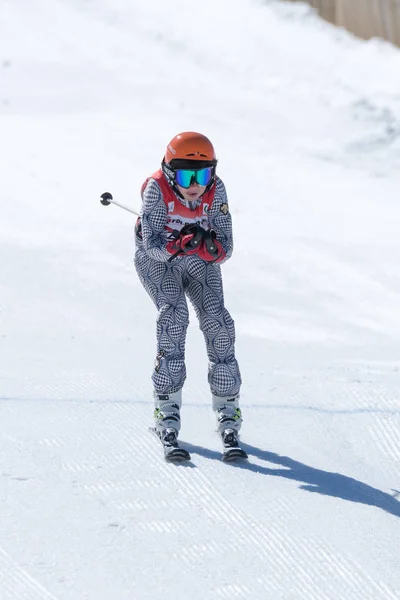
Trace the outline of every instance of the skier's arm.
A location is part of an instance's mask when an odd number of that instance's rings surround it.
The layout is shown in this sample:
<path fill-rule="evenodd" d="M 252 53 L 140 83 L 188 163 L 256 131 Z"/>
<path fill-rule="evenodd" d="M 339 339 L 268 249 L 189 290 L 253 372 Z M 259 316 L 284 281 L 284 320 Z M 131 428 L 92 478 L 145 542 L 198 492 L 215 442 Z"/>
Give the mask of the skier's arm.
<path fill-rule="evenodd" d="M 142 234 L 143 247 L 149 257 L 155 260 L 165 262 L 169 259 L 171 255 L 166 249 L 165 226 L 167 219 L 167 212 L 160 187 L 154 179 L 150 179 L 143 193 L 143 198 L 141 218 Z"/>
<path fill-rule="evenodd" d="M 232 219 L 229 211 L 227 195 L 225 186 L 221 179 L 217 178 L 216 181 L 216 188 L 211 210 L 209 215 L 210 221 L 210 228 L 216 232 L 216 238 L 220 243 L 224 250 L 226 255 L 221 262 L 225 262 L 232 255 L 233 249 Z"/>

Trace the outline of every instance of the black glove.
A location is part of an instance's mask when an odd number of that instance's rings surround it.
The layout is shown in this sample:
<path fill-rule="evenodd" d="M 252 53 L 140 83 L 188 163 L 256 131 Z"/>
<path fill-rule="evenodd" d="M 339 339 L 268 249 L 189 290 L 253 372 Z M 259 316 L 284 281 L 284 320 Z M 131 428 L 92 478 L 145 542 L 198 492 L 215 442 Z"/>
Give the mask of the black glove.
<path fill-rule="evenodd" d="M 203 242 L 200 249 L 198 253 L 199 257 L 208 262 L 219 262 L 225 258 L 226 253 L 221 244 L 216 239 L 216 232 L 213 230 L 203 230 Z"/>
<path fill-rule="evenodd" d="M 176 239 L 168 243 L 166 248 L 172 255 L 168 260 L 170 261 L 178 255 L 181 254 L 194 254 L 198 251 L 203 239 L 203 229 L 195 224 L 190 224 L 183 227 L 180 232 L 176 232 Z"/>

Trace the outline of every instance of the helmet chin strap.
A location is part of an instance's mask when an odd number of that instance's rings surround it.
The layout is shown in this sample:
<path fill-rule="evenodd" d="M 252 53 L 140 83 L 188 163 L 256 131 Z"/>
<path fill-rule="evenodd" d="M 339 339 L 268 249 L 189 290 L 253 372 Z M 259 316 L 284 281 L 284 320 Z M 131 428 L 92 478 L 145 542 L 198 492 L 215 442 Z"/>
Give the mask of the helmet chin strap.
<path fill-rule="evenodd" d="M 171 182 L 170 185 L 172 188 L 175 194 L 180 198 L 186 202 L 188 202 L 187 201 L 179 190 L 176 183 L 174 181 L 171 185 Z"/>
<path fill-rule="evenodd" d="M 170 168 L 167 165 L 163 159 L 161 166 L 163 173 L 167 179 L 168 183 L 173 190 L 181 199 L 185 200 L 185 199 L 177 187 L 174 176 L 174 171 Z"/>

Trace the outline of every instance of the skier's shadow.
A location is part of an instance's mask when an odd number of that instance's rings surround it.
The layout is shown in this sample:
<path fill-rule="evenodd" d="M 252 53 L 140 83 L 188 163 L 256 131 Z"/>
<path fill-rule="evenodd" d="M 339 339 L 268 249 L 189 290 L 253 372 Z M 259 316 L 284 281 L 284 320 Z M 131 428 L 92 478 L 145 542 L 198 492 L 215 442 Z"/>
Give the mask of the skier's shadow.
<path fill-rule="evenodd" d="M 288 457 L 284 457 L 248 444 L 241 443 L 241 447 L 248 453 L 250 461 L 240 461 L 228 463 L 234 467 L 252 471 L 255 473 L 284 478 L 301 482 L 300 489 L 349 501 L 377 507 L 395 516 L 400 517 L 400 503 L 395 496 L 400 496 L 400 492 L 393 490 L 393 496 L 387 493 L 347 476 L 314 468 L 292 459 Z M 201 455 L 207 458 L 220 461 L 221 453 L 190 444 L 184 444 L 191 453 Z M 252 455 L 259 459 L 277 465 L 282 468 L 271 468 L 258 465 L 250 462 Z"/>

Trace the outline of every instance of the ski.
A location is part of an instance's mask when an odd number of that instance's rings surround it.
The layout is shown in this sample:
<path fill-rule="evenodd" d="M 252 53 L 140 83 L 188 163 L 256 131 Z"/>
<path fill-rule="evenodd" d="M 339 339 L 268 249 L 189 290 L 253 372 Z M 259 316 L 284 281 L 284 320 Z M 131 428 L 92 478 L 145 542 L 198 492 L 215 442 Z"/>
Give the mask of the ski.
<path fill-rule="evenodd" d="M 155 427 L 149 427 L 149 431 L 153 434 L 162 445 L 164 453 L 164 457 L 167 462 L 176 462 L 191 461 L 191 456 L 188 451 L 179 446 L 176 435 L 176 431 L 172 428 L 168 428 L 164 431 L 162 437 L 158 432 Z M 223 449 L 221 459 L 224 462 L 231 462 L 248 459 L 247 453 L 239 446 L 237 432 L 231 429 L 227 429 L 221 434 L 221 438 L 223 445 Z"/>
<path fill-rule="evenodd" d="M 163 439 L 154 427 L 149 427 L 149 431 L 154 435 L 161 444 L 163 448 L 164 452 L 164 457 L 167 462 L 179 462 L 191 460 L 191 457 L 188 451 L 180 447 L 177 441 L 176 436 L 175 430 L 171 429 L 166 429 Z"/>
<path fill-rule="evenodd" d="M 230 462 L 238 460 L 248 459 L 248 455 L 239 445 L 238 438 L 238 434 L 236 430 L 232 429 L 225 429 L 221 434 L 221 438 L 223 445 L 222 461 L 226 462 Z"/>

